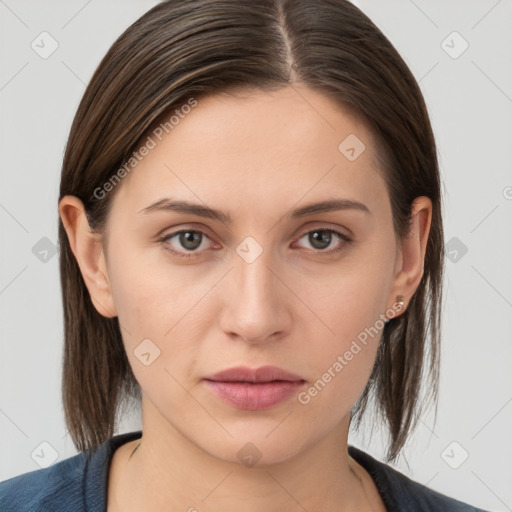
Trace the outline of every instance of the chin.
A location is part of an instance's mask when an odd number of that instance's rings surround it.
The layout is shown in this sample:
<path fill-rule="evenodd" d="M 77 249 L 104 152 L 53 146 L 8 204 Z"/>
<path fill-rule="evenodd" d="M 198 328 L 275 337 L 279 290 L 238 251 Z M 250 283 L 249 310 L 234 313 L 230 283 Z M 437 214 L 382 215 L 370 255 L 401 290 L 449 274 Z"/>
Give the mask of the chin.
<path fill-rule="evenodd" d="M 233 429 L 228 429 L 233 435 L 233 439 L 226 436 L 219 437 L 215 436 L 215 439 L 201 439 L 196 443 L 201 449 L 217 459 L 249 468 L 261 468 L 287 462 L 295 458 L 321 439 L 325 433 L 317 432 L 318 439 L 311 438 L 306 429 L 297 425 L 293 428 L 286 428 L 275 421 L 265 423 L 264 428 L 251 428 L 246 424 L 237 432 Z"/>
<path fill-rule="evenodd" d="M 235 441 L 231 443 L 231 446 L 222 448 L 217 447 L 213 448 L 210 454 L 215 457 L 226 462 L 240 465 L 241 467 L 262 469 L 274 465 L 288 462 L 298 455 L 301 449 L 296 444 L 284 443 L 280 440 L 277 442 L 271 442 L 267 441 L 255 442 L 248 440 L 242 441 Z"/>

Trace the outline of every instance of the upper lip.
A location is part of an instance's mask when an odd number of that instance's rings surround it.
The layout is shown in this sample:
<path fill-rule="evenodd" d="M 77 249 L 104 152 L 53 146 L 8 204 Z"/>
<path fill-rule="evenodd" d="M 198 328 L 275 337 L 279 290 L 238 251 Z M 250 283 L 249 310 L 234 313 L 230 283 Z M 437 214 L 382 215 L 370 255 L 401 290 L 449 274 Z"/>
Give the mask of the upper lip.
<path fill-rule="evenodd" d="M 254 369 L 240 366 L 224 370 L 204 378 L 207 380 L 226 382 L 267 382 L 279 380 L 280 381 L 303 381 L 302 377 L 275 366 L 264 366 Z"/>

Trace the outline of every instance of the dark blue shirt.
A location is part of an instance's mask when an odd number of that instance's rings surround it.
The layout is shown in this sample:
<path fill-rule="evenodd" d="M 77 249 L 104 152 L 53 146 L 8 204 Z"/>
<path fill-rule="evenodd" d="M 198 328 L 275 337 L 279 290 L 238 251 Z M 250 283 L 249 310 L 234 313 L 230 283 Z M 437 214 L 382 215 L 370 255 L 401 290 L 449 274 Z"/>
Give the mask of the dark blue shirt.
<path fill-rule="evenodd" d="M 141 430 L 114 436 L 95 448 L 80 453 L 54 464 L 50 467 L 29 472 L 0 482 L 0 512 L 106 512 L 108 475 L 111 459 L 116 449 L 123 444 L 141 437 Z M 486 512 L 432 490 L 410 479 L 398 471 L 352 446 L 348 446 L 349 454 L 371 475 L 388 511 L 397 512 Z"/>

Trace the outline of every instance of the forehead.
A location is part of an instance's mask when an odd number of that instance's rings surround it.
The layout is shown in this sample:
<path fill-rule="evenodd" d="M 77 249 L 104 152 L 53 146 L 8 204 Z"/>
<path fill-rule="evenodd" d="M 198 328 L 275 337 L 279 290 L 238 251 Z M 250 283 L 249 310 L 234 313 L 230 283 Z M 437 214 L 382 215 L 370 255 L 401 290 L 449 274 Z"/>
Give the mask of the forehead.
<path fill-rule="evenodd" d="M 270 205 L 281 204 L 281 211 L 288 203 L 294 204 L 303 199 L 307 202 L 333 194 L 355 200 L 363 198 L 378 208 L 378 202 L 388 202 L 384 182 L 378 170 L 373 137 L 363 122 L 326 96 L 307 88 L 293 85 L 273 92 L 254 91 L 234 94 L 221 93 L 198 99 L 194 107 L 178 112 L 169 123 L 149 133 L 151 148 L 121 183 L 114 202 L 129 202 L 137 212 L 160 198 L 171 196 L 189 200 L 202 201 L 217 208 L 230 204 L 234 211 L 251 209 L 255 214 L 276 216 L 277 210 Z"/>

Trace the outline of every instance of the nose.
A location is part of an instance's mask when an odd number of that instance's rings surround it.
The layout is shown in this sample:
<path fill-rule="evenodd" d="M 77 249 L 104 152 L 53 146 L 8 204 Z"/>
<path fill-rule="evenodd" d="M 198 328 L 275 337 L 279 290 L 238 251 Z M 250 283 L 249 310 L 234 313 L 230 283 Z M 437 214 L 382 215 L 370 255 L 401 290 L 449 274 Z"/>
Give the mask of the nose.
<path fill-rule="evenodd" d="M 271 250 L 265 250 L 252 262 L 246 261 L 235 252 L 233 260 L 234 267 L 228 277 L 225 300 L 223 302 L 223 309 L 220 316 L 221 327 L 226 334 L 234 339 L 237 338 L 251 344 L 258 344 L 275 341 L 289 332 L 292 315 L 290 307 L 293 295 L 286 285 L 286 279 L 276 262 L 271 260 Z"/>

